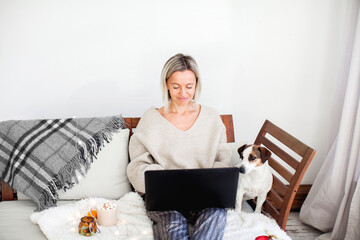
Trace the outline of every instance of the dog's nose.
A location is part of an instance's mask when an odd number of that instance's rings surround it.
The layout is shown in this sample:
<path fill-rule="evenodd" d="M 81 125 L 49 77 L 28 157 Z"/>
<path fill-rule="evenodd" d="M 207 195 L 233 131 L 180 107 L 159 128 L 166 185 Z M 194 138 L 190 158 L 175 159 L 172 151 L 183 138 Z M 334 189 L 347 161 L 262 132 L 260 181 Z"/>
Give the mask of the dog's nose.
<path fill-rule="evenodd" d="M 241 166 L 239 169 L 240 173 L 243 173 L 244 175 L 245 171 L 245 167 Z"/>

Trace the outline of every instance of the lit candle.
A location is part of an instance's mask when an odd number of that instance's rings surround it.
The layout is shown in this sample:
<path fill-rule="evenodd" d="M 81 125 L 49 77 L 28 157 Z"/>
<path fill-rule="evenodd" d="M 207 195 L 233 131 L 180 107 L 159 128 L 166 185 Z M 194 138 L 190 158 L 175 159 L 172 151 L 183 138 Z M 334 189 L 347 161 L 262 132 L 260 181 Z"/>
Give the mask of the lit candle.
<path fill-rule="evenodd" d="M 149 234 L 149 231 L 145 230 L 144 231 L 143 229 L 142 234 L 145 235 Z"/>
<path fill-rule="evenodd" d="M 126 224 L 128 223 L 124 220 L 121 219 L 119 220 L 120 224 Z"/>

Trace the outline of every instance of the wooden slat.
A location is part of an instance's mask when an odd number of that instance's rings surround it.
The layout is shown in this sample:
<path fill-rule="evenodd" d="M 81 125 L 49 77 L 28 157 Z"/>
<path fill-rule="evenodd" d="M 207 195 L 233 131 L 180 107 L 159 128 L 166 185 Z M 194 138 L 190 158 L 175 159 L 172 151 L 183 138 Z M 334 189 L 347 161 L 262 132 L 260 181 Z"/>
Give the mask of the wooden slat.
<path fill-rule="evenodd" d="M 124 120 L 128 128 L 132 127 L 131 126 L 131 124 L 132 118 L 124 118 Z"/>
<path fill-rule="evenodd" d="M 281 196 L 285 196 L 285 195 L 288 190 L 288 186 L 281 182 L 277 177 L 273 175 L 273 184 L 272 189 L 276 190 L 274 191 L 276 192 Z"/>
<path fill-rule="evenodd" d="M 235 138 L 233 126 L 233 120 L 232 115 L 221 115 L 221 118 L 226 128 L 227 142 L 234 142 L 235 140 Z"/>
<path fill-rule="evenodd" d="M 283 130 L 272 123 L 270 121 L 266 120 L 266 132 L 273 136 L 274 137 L 279 141 L 292 150 L 301 156 L 304 156 L 308 146 L 297 139 Z"/>
<path fill-rule="evenodd" d="M 301 184 L 298 189 L 295 196 L 294 200 L 292 204 L 291 211 L 300 211 L 301 208 L 312 186 L 311 184 Z"/>
<path fill-rule="evenodd" d="M 268 198 L 271 199 L 272 204 L 274 205 L 276 209 L 280 209 L 283 203 L 283 198 L 278 195 L 273 189 L 271 189 L 268 194 Z"/>
<path fill-rule="evenodd" d="M 279 174 L 287 181 L 290 183 L 292 179 L 293 176 L 291 172 L 290 172 L 284 167 L 274 159 L 271 156 L 269 160 L 269 165 Z"/>
<path fill-rule="evenodd" d="M 296 192 L 295 197 L 291 206 L 291 210 L 289 211 L 300 211 L 301 207 L 305 200 L 310 190 L 312 185 L 310 184 L 305 184 L 299 186 L 297 191 Z M 274 186 L 269 193 L 267 198 L 268 202 L 269 200 L 279 211 L 281 207 L 282 206 L 278 204 L 280 203 L 275 202 L 274 198 L 277 198 L 277 195 L 281 198 L 281 199 L 283 203 L 283 197 L 286 195 L 279 192 Z M 270 192 L 273 191 L 276 193 L 276 194 L 275 196 Z"/>
<path fill-rule="evenodd" d="M 16 191 L 12 189 L 9 185 L 3 182 L 1 182 L 1 200 L 4 201 L 12 200 L 16 200 L 15 196 L 16 192 Z"/>
<path fill-rule="evenodd" d="M 301 207 L 305 200 L 310 190 L 312 185 L 308 184 L 301 184 L 298 189 L 295 196 L 293 203 L 291 204 L 291 208 L 290 212 L 296 211 L 300 211 Z M 281 207 L 274 203 L 273 199 L 272 201 L 273 196 L 269 194 L 267 198 L 267 202 L 268 200 L 279 212 Z M 278 194 L 280 197 L 284 197 L 285 195 L 286 194 L 282 194 L 274 185 L 276 184 L 273 184 L 273 188 L 271 190 Z M 254 200 L 247 200 L 248 203 L 252 208 L 254 211 L 256 206 L 256 201 Z M 283 185 L 287 188 L 289 186 Z"/>
<path fill-rule="evenodd" d="M 285 195 L 284 199 L 284 203 L 289 203 L 285 205 L 280 209 L 280 215 L 279 219 L 278 219 L 281 224 L 279 224 L 282 229 L 285 229 L 286 225 L 286 222 L 292 206 L 292 204 L 296 194 L 296 190 L 290 188 L 289 186 L 289 192 Z"/>
<path fill-rule="evenodd" d="M 313 149 L 309 147 L 308 147 L 306 152 L 304 155 L 303 159 L 300 163 L 299 168 L 298 166 L 298 171 L 295 172 L 294 177 L 290 183 L 290 186 L 294 185 L 294 186 L 298 187 L 300 184 L 303 177 L 316 153 L 317 152 Z"/>
<path fill-rule="evenodd" d="M 271 216 L 272 217 L 276 220 L 279 218 L 280 214 L 280 212 L 267 200 L 266 200 L 263 205 L 263 209 L 267 211 Z"/>
<path fill-rule="evenodd" d="M 299 164 L 299 162 L 275 144 L 267 138 L 265 137 L 267 136 L 263 136 L 261 140 L 262 144 L 275 154 L 290 166 L 294 169 L 296 170 Z"/>
<path fill-rule="evenodd" d="M 298 189 L 302 179 L 304 175 L 316 153 L 316 151 L 309 147 L 305 154 L 304 158 L 303 159 L 300 163 L 298 170 L 296 171 L 292 180 L 290 183 L 288 193 L 284 196 L 284 201 L 287 201 L 291 203 L 293 202 Z M 290 211 L 291 207 L 288 206 L 287 209 L 282 209 L 284 215 L 287 217 Z"/>
<path fill-rule="evenodd" d="M 131 137 L 133 133 L 132 124 L 131 125 L 132 119 L 130 118 L 124 118 L 126 125 L 129 130 L 129 140 L 130 138 Z"/>
<path fill-rule="evenodd" d="M 136 128 L 140 120 L 140 118 L 138 117 L 134 118 L 130 118 L 133 120 L 131 122 L 132 128 Z"/>
<path fill-rule="evenodd" d="M 300 163 L 299 167 L 295 173 L 293 178 L 289 186 L 289 190 L 285 196 L 284 198 L 284 202 L 288 202 L 288 204 L 281 208 L 280 213 L 279 221 L 281 222 L 281 225 L 279 224 L 282 229 L 285 229 L 286 225 L 286 222 L 289 214 L 298 189 L 302 179 L 307 169 L 310 164 L 316 153 L 316 151 L 309 147 L 308 148 L 306 152 L 305 151 L 304 157 Z"/>

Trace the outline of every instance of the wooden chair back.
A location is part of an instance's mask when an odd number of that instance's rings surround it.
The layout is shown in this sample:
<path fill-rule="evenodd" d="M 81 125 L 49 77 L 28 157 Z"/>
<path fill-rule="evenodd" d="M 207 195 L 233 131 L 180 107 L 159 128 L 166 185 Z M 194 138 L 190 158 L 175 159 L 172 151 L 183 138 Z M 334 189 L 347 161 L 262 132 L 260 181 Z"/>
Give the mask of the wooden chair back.
<path fill-rule="evenodd" d="M 1 186 L 0 193 L 0 201 L 9 200 L 17 200 L 17 194 L 16 190 L 12 189 L 9 185 L 1 181 L 0 186 Z M 227 142 L 234 142 L 235 136 L 234 138 L 233 120 L 232 115 L 221 115 L 221 118 L 226 128 L 227 138 Z M 130 131 L 130 138 L 141 119 L 138 117 L 133 117 L 131 118 L 124 118 L 125 121 Z"/>
<path fill-rule="evenodd" d="M 271 158 L 268 160 L 271 167 L 274 171 L 273 176 L 273 185 L 263 206 L 263 212 L 271 215 L 282 229 L 285 230 L 286 224 L 294 198 L 305 173 L 316 153 L 316 151 L 289 134 L 274 124 L 267 120 L 266 119 L 254 143 L 258 145 L 262 145 L 269 149 L 273 153 Z"/>
<path fill-rule="evenodd" d="M 221 118 L 226 128 L 227 140 L 227 142 L 234 142 L 235 138 L 234 134 L 233 121 L 232 115 L 228 114 L 229 115 L 220 115 Z M 132 135 L 140 120 L 140 118 L 138 117 L 135 117 L 131 118 L 124 118 L 125 121 L 127 125 L 127 129 L 128 127 L 130 131 L 130 137 Z"/>

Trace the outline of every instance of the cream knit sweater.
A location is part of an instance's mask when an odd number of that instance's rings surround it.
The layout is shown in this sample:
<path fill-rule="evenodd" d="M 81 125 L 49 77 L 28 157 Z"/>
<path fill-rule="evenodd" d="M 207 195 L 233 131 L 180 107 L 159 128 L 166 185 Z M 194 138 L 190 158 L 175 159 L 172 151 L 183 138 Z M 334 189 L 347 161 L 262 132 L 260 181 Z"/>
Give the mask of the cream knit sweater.
<path fill-rule="evenodd" d="M 231 163 L 231 149 L 226 143 L 226 129 L 219 115 L 212 109 L 202 105 L 197 119 L 190 129 L 184 131 L 177 128 L 167 120 L 153 107 L 147 110 L 142 117 L 129 143 L 129 152 L 131 161 L 127 168 L 128 177 L 135 190 L 141 193 L 145 193 L 145 188 L 144 173 L 148 170 L 179 169 L 201 168 L 228 167 Z"/>

